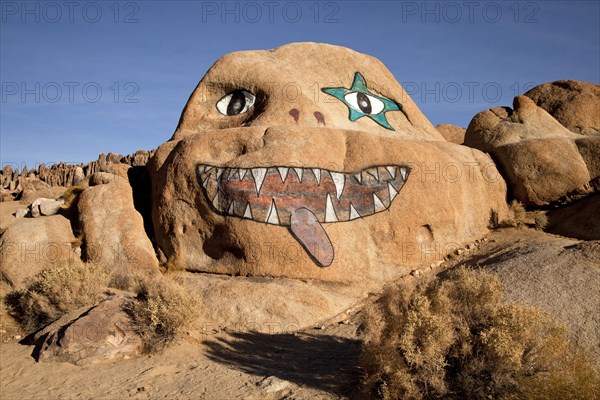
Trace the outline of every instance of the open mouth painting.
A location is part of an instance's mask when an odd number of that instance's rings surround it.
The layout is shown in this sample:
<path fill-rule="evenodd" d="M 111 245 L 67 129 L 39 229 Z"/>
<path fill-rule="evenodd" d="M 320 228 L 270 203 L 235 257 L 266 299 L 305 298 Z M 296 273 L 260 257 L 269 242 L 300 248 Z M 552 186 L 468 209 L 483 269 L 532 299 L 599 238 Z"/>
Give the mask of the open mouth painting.
<path fill-rule="evenodd" d="M 313 257 L 320 266 L 329 266 L 333 260 L 333 249 L 329 240 L 320 224 L 350 221 L 368 216 L 388 209 L 407 180 L 410 168 L 406 166 L 391 166 L 373 167 L 353 173 L 334 172 L 317 168 L 287 167 L 223 168 L 200 164 L 198 168 L 198 176 L 207 198 L 217 212 L 227 216 L 234 216 L 274 225 L 289 226 L 293 234 Z"/>

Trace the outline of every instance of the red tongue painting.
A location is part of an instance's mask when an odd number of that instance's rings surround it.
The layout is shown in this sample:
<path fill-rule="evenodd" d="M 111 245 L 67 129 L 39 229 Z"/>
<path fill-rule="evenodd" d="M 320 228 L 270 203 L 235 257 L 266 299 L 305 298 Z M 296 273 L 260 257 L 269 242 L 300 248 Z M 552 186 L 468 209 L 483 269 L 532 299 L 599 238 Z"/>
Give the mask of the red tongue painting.
<path fill-rule="evenodd" d="M 396 165 L 371 167 L 358 172 L 350 173 L 337 172 L 316 168 L 281 167 L 231 168 L 223 168 L 200 164 L 197 171 L 204 193 L 216 211 L 222 215 L 243 218 L 269 224 L 289 226 L 292 233 L 319 266 L 326 267 L 332 263 L 334 256 L 332 244 L 321 224 L 349 221 L 386 210 L 395 199 L 408 177 L 410 171 L 409 167 Z"/>

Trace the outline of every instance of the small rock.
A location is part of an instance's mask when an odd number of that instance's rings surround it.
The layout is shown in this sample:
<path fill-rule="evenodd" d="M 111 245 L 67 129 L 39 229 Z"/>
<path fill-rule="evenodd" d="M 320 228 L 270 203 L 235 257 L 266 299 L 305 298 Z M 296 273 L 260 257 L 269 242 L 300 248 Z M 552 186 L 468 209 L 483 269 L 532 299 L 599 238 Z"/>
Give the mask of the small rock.
<path fill-rule="evenodd" d="M 260 381 L 256 384 L 263 392 L 268 393 L 272 393 L 281 391 L 288 388 L 290 384 L 290 382 L 271 376 L 269 376 Z"/>
<path fill-rule="evenodd" d="M 45 216 L 55 215 L 61 208 L 64 203 L 64 200 L 60 199 L 62 200 L 57 200 L 47 201 L 40 203 L 39 207 L 40 209 L 40 213 Z"/>
<path fill-rule="evenodd" d="M 421 271 L 417 270 L 412 270 L 410 274 L 413 276 L 417 277 L 421 275 Z"/>
<path fill-rule="evenodd" d="M 456 249 L 454 253 L 457 255 L 461 255 L 463 253 L 463 249 Z"/>
<path fill-rule="evenodd" d="M 15 217 L 18 218 L 23 218 L 27 215 L 29 211 L 26 209 L 18 209 L 15 213 Z"/>
<path fill-rule="evenodd" d="M 12 338 L 15 340 L 21 340 L 22 338 L 22 336 L 20 335 L 16 335 Z"/>
<path fill-rule="evenodd" d="M 474 248 L 475 246 L 476 245 L 469 243 L 469 245 L 468 243 L 466 247 L 468 247 L 466 248 L 470 250 Z"/>
<path fill-rule="evenodd" d="M 36 218 L 40 216 L 40 210 L 39 205 L 32 205 L 30 211 L 30 213 L 31 217 Z"/>

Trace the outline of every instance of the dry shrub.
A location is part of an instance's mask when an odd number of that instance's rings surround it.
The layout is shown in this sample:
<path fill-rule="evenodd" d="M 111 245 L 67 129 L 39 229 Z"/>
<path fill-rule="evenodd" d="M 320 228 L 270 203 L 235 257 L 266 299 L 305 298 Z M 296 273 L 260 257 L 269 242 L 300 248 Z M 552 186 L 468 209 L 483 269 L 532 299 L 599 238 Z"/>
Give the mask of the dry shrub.
<path fill-rule="evenodd" d="M 84 263 L 78 260 L 70 260 L 54 267 L 40 272 L 33 279 L 26 289 L 13 292 L 8 295 L 5 300 L 11 314 L 23 328 L 25 332 L 32 332 L 57 319 L 68 312 L 87 305 L 91 305 L 97 300 L 98 296 L 107 286 L 108 278 L 103 268 L 91 263 Z"/>
<path fill-rule="evenodd" d="M 492 209 L 490 212 L 490 215 L 488 227 L 490 229 L 498 229 L 500 226 L 499 216 L 497 211 Z"/>
<path fill-rule="evenodd" d="M 65 209 L 70 209 L 75 206 L 76 206 L 79 200 L 81 194 L 86 188 L 80 185 L 79 185 L 75 185 L 67 188 L 64 193 L 60 196 L 64 201 L 62 208 Z"/>
<path fill-rule="evenodd" d="M 489 399 L 557 398 L 556 393 L 570 394 L 558 398 L 593 398 L 600 394 L 597 389 L 600 382 L 598 375 L 584 355 L 568 342 L 566 328 L 538 309 L 522 305 L 501 304 L 503 290 L 496 276 L 460 268 L 451 272 L 445 281 L 436 280 L 418 288 L 409 295 L 399 288 L 388 288 L 379 301 L 365 311 L 365 338 L 360 362 L 364 372 L 364 387 L 368 396 L 386 399 L 432 399 L 436 398 L 459 399 Z"/>
<path fill-rule="evenodd" d="M 539 214 L 534 217 L 535 228 L 538 230 L 543 230 L 547 227 L 549 222 L 548 217 L 544 214 Z"/>
<path fill-rule="evenodd" d="M 193 322 L 198 303 L 191 293 L 177 282 L 168 276 L 164 276 L 153 280 L 141 280 L 136 300 L 130 303 L 127 310 L 133 321 L 135 329 L 143 337 L 143 351 L 148 354 L 160 351 L 173 341 L 179 333 Z"/>
<path fill-rule="evenodd" d="M 514 224 L 518 227 L 522 227 L 520 226 L 526 225 L 526 220 L 527 214 L 525 209 L 522 203 L 516 200 L 513 200 L 510 205 L 510 208 L 513 214 L 514 222 Z"/>
<path fill-rule="evenodd" d="M 514 219 L 510 218 L 508 219 L 504 219 L 500 220 L 499 217 L 498 212 L 494 210 L 490 211 L 490 216 L 488 224 L 488 228 L 494 230 L 504 228 L 514 227 L 518 226 Z"/>

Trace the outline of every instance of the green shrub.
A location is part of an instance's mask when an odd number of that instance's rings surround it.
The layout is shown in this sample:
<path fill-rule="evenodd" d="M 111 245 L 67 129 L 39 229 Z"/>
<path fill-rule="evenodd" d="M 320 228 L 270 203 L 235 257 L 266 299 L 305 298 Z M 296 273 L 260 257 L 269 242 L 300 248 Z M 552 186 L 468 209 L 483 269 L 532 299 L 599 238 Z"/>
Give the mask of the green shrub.
<path fill-rule="evenodd" d="M 196 314 L 198 302 L 185 288 L 167 276 L 165 276 L 152 280 L 141 280 L 136 300 L 130 303 L 127 310 L 133 321 L 134 327 L 143 339 L 143 352 L 150 353 L 160 351 L 175 339 L 180 332 L 192 323 Z"/>
<path fill-rule="evenodd" d="M 26 289 L 10 293 L 5 300 L 10 313 L 27 333 L 32 332 L 57 319 L 68 312 L 87 305 L 92 305 L 97 299 L 99 294 L 106 289 L 108 277 L 103 268 L 91 263 L 84 263 L 78 260 L 72 260 L 38 273 Z"/>
<path fill-rule="evenodd" d="M 461 268 L 451 272 L 446 280 L 437 280 L 416 289 L 411 295 L 399 288 L 388 288 L 379 301 L 365 311 L 364 323 L 365 329 L 363 349 L 360 364 L 364 372 L 364 388 L 368 396 L 384 399 L 433 399 L 437 398 L 458 399 L 500 399 L 555 398 L 554 393 L 575 393 L 561 398 L 597 398 L 600 379 L 588 360 L 569 343 L 566 328 L 540 310 L 522 305 L 510 305 L 501 303 L 503 290 L 497 277 Z"/>

